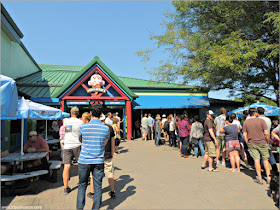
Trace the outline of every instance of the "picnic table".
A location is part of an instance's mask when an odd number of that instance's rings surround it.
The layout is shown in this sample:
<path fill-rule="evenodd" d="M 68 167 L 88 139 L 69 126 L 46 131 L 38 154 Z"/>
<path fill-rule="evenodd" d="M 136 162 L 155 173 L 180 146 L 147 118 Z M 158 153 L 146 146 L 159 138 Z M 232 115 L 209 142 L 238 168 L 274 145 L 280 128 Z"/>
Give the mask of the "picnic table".
<path fill-rule="evenodd" d="M 3 157 L 1 159 L 2 162 L 9 162 L 13 164 L 13 173 L 16 173 L 16 168 L 17 162 L 21 162 L 25 161 L 41 159 L 47 155 L 47 152 L 37 152 L 33 153 L 24 153 L 24 155 L 21 155 L 21 153 L 10 153 Z"/>
<path fill-rule="evenodd" d="M 60 140 L 58 139 L 54 139 L 50 140 L 47 140 L 47 142 L 49 145 L 58 144 L 60 143 Z"/>

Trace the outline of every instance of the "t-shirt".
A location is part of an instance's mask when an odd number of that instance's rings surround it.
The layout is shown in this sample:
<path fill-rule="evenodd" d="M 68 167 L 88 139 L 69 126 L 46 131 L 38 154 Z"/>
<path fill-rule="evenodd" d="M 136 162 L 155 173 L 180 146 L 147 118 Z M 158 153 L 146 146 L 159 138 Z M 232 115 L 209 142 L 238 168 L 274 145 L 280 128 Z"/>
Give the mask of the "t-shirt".
<path fill-rule="evenodd" d="M 220 116 L 219 114 L 219 116 L 215 118 L 214 122 L 217 127 L 216 136 L 225 136 L 225 135 L 224 133 L 220 133 L 220 128 L 221 130 L 222 126 L 226 119 L 226 116 L 221 114 Z"/>
<path fill-rule="evenodd" d="M 174 131 L 174 127 L 172 126 L 174 126 L 174 122 L 172 120 L 169 124 L 169 131 Z"/>
<path fill-rule="evenodd" d="M 116 117 L 118 120 L 119 123 L 121 120 L 119 116 L 116 116 Z"/>
<path fill-rule="evenodd" d="M 237 125 L 233 124 L 229 125 L 226 125 L 228 126 L 224 127 L 225 132 L 225 136 L 226 142 L 233 140 L 238 140 L 238 130 Z"/>
<path fill-rule="evenodd" d="M 60 140 L 64 140 L 65 136 L 65 128 L 63 124 L 60 128 L 59 132 Z"/>
<path fill-rule="evenodd" d="M 112 126 L 113 124 L 113 123 L 112 119 L 111 119 L 107 117 L 105 120 L 105 124 Z"/>
<path fill-rule="evenodd" d="M 161 131 L 160 122 L 160 120 L 156 120 L 155 123 L 155 130 L 157 131 Z"/>
<path fill-rule="evenodd" d="M 42 137 L 37 137 L 37 140 L 34 142 L 33 142 L 29 140 L 25 143 L 24 148 L 25 149 L 29 149 L 27 148 L 32 147 L 36 149 L 37 150 L 44 149 L 42 148 L 46 145 L 48 145 L 45 139 L 41 138 Z M 49 154 L 50 153 L 47 153 L 47 157 Z"/>
<path fill-rule="evenodd" d="M 214 140 L 211 136 L 209 130 L 210 129 L 212 128 L 215 135 L 215 129 L 213 125 L 213 122 L 207 118 L 204 123 L 204 141 L 214 141 Z"/>
<path fill-rule="evenodd" d="M 264 133 L 264 130 L 267 130 L 267 126 L 264 120 L 257 118 L 251 118 L 247 120 L 246 120 L 243 125 L 243 133 L 245 132 L 247 133 L 248 143 L 248 144 L 252 145 L 267 144 L 268 144 Z"/>
<path fill-rule="evenodd" d="M 53 129 L 57 132 L 59 131 L 59 126 L 57 122 L 58 121 L 53 121 L 52 124 Z"/>
<path fill-rule="evenodd" d="M 81 146 L 81 142 L 79 140 L 79 132 L 80 128 L 83 124 L 83 121 L 78 119 L 79 118 L 72 117 L 70 118 L 65 118 L 64 123 L 65 130 L 64 143 L 64 149 L 72 149 Z"/>
<path fill-rule="evenodd" d="M 259 119 L 263 119 L 265 122 L 268 128 L 268 132 L 272 131 L 271 130 L 271 127 L 272 123 L 270 119 L 270 118 L 263 116 L 265 117 L 258 117 Z"/>
<path fill-rule="evenodd" d="M 151 126 L 152 128 L 153 124 L 154 119 L 152 117 L 148 117 L 149 125 L 150 126 Z"/>
<path fill-rule="evenodd" d="M 161 122 L 162 124 L 163 127 L 164 125 L 164 123 L 168 120 L 165 118 L 163 118 Z"/>
<path fill-rule="evenodd" d="M 142 124 L 143 129 L 144 128 L 148 128 L 148 125 L 149 121 L 147 117 L 143 117 L 141 122 Z"/>
<path fill-rule="evenodd" d="M 277 126 L 277 127 L 272 130 L 279 135 L 280 129 L 280 125 Z"/>
<path fill-rule="evenodd" d="M 112 137 L 114 137 L 114 131 L 112 127 L 113 126 L 107 125 L 108 126 L 110 131 L 110 135 L 107 143 L 105 147 L 105 151 L 104 156 L 105 159 L 109 159 L 112 158 Z"/>
<path fill-rule="evenodd" d="M 104 124 L 103 125 L 99 119 L 91 119 L 91 121 L 81 126 L 79 133 L 79 137 L 82 137 L 82 143 L 81 150 L 78 162 L 82 164 L 99 164 L 104 163 L 104 158 L 105 146 L 104 146 L 106 139 L 109 139 L 110 135 L 110 130 L 108 126 Z"/>
<path fill-rule="evenodd" d="M 239 120 L 233 120 L 232 124 L 238 125 L 237 126 L 239 129 L 240 131 L 242 128 L 241 124 Z"/>

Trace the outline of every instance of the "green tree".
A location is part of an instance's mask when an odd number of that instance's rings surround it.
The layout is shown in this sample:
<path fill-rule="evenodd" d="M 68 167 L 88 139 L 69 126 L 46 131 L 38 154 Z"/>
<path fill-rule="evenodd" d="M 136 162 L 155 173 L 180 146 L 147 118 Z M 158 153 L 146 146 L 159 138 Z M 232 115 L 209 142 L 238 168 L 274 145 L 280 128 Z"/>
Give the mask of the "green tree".
<path fill-rule="evenodd" d="M 247 94 L 256 96 L 257 98 L 271 96 L 275 93 L 279 103 L 279 1 L 209 1 L 205 2 L 197 1 L 172 1 L 176 11 L 166 14 L 167 21 L 162 23 L 165 30 L 163 34 L 159 35 L 151 35 L 151 39 L 155 41 L 156 49 L 147 49 L 142 51 L 138 51 L 137 54 L 142 57 L 142 61 L 149 61 L 153 53 L 157 50 L 162 50 L 162 53 L 167 53 L 168 59 L 160 61 L 160 65 L 149 70 L 149 73 L 158 80 L 163 81 L 172 81 L 180 79 L 185 83 L 192 81 L 196 81 L 204 87 L 212 90 L 229 89 L 232 96 L 244 98 Z"/>

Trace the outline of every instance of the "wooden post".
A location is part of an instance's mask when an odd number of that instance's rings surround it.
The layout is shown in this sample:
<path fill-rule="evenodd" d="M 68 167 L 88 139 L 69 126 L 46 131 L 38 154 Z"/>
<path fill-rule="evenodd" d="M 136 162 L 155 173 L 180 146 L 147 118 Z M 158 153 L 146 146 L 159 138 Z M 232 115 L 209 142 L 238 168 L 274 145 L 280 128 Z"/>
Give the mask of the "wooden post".
<path fill-rule="evenodd" d="M 61 105 L 60 109 L 64 112 L 65 108 L 65 101 L 63 100 L 61 100 Z"/>
<path fill-rule="evenodd" d="M 127 124 L 127 140 L 131 140 L 132 134 L 132 111 L 131 102 L 130 100 L 126 100 L 126 108 Z"/>

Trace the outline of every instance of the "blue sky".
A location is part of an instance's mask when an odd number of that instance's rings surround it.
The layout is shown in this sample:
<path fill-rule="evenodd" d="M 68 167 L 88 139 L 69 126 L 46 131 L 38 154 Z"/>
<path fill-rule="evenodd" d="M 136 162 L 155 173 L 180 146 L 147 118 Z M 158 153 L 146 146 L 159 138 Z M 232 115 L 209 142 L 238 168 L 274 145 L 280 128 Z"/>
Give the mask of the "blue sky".
<path fill-rule="evenodd" d="M 150 40 L 151 33 L 155 34 L 159 34 L 163 32 L 161 24 L 164 19 L 164 13 L 173 9 L 171 1 L 7 1 L 3 0 L 3 4 L 13 19 L 24 35 L 22 41 L 30 53 L 38 64 L 80 65 L 84 66 L 97 56 L 118 76 L 129 77 L 143 79 L 152 79 L 144 68 L 148 64 L 142 62 L 140 58 L 136 54 L 137 51 L 149 48 L 154 48 L 154 42 Z M 226 91 L 216 91 L 208 93 L 210 97 L 222 99 L 228 99 Z M 148 63 L 154 67 L 158 65 L 157 60 L 162 59 L 162 55 L 155 55 L 154 60 Z"/>

